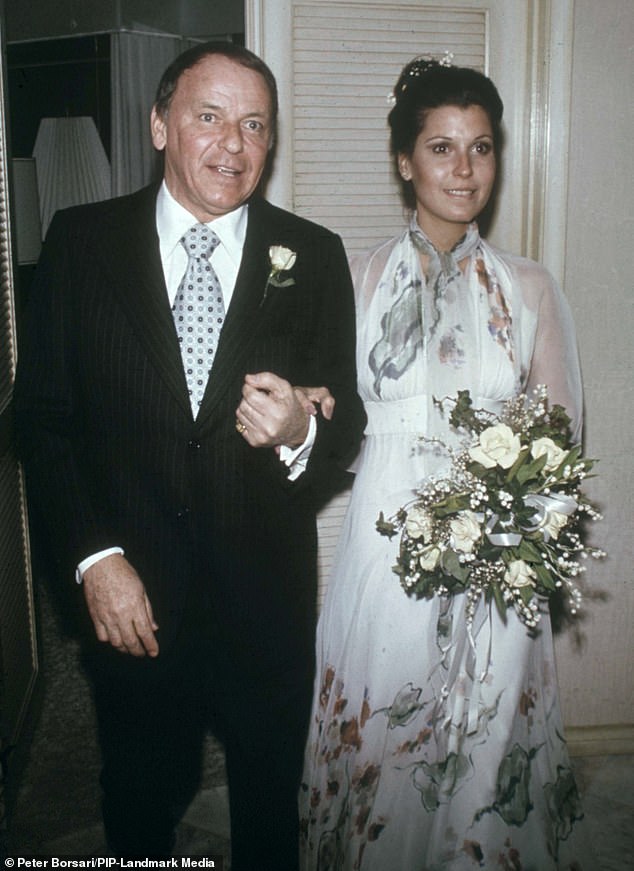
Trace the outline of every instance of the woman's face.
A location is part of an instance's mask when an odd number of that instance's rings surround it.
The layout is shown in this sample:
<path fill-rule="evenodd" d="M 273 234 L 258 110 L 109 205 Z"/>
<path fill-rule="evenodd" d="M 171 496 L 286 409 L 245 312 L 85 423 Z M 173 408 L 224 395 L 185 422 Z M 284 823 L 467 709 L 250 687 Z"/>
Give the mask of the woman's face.
<path fill-rule="evenodd" d="M 479 104 L 464 108 L 448 104 L 428 111 L 423 129 L 418 136 L 411 155 L 399 154 L 398 165 L 401 176 L 412 183 L 416 199 L 418 224 L 439 250 L 450 250 L 464 234 L 467 227 L 483 209 L 489 198 L 495 178 L 496 164 L 492 128 L 487 112 Z"/>

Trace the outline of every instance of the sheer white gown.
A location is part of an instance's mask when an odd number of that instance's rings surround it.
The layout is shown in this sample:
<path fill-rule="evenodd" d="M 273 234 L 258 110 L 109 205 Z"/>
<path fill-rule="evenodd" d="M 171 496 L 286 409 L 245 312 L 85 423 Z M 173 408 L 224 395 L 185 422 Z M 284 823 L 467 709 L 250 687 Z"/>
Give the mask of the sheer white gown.
<path fill-rule="evenodd" d="M 581 416 L 581 390 L 574 331 L 566 302 L 550 276 L 540 265 L 497 251 L 477 237 L 467 257 L 461 259 L 462 276 L 448 284 L 440 297 L 426 286 L 408 230 L 352 264 L 357 297 L 359 387 L 369 419 L 318 633 L 316 689 L 300 801 L 303 871 L 464 871 L 478 868 L 535 871 L 589 868 L 575 851 L 581 808 L 562 732 L 550 622 L 546 613 L 533 639 L 512 612 L 503 623 L 495 609 L 481 604 L 476 619 L 474 648 L 469 644 L 462 613 L 463 597 L 414 601 L 403 592 L 393 567 L 399 542 L 379 535 L 374 526 L 381 510 L 388 516 L 412 497 L 413 489 L 428 476 L 440 472 L 445 459 L 418 440 L 421 433 L 451 439 L 449 427 L 431 401 L 468 387 L 476 405 L 494 410 L 513 393 L 546 383 L 551 401 L 563 403 L 577 425 Z M 396 360 L 397 340 L 381 358 L 380 347 L 397 299 L 403 300 L 413 294 L 421 312 L 416 329 L 406 329 L 408 353 Z"/>

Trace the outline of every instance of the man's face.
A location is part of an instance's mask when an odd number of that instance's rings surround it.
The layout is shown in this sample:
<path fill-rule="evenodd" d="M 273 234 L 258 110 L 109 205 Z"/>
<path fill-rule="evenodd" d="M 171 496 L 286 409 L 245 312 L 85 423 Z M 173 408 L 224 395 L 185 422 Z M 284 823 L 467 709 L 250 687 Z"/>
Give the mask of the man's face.
<path fill-rule="evenodd" d="M 153 109 L 151 120 L 152 137 L 155 148 L 165 151 L 164 173 L 167 186 L 172 196 L 201 222 L 208 222 L 232 211 L 247 201 L 257 186 L 263 171 L 272 139 L 271 99 L 266 83 L 260 74 L 221 55 L 213 55 L 204 58 L 182 74 L 178 81 L 167 112 L 161 117 Z"/>

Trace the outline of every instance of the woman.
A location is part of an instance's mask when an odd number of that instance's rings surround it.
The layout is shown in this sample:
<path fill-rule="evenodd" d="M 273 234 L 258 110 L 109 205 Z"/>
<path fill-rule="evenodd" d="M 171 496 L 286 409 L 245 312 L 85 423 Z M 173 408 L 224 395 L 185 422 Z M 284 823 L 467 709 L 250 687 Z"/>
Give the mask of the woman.
<path fill-rule="evenodd" d="M 469 389 L 475 406 L 496 411 L 507 398 L 545 383 L 551 402 L 565 406 L 578 438 L 581 419 L 581 387 L 573 325 L 566 302 L 547 271 L 534 262 L 496 250 L 479 236 L 475 219 L 487 204 L 495 179 L 503 104 L 492 82 L 479 72 L 417 58 L 404 68 L 394 91 L 395 102 L 389 117 L 392 150 L 401 176 L 416 204 L 409 228 L 353 263 L 357 302 L 359 387 L 368 416 L 366 436 L 319 630 L 316 688 L 301 796 L 303 867 L 308 871 L 426 871 L 491 868 L 538 870 L 582 868 L 575 844 L 581 811 L 562 733 L 550 622 L 544 613 L 538 635 L 531 637 L 511 608 L 505 622 L 482 602 L 473 627 L 473 645 L 467 643 L 463 596 L 416 600 L 405 595 L 393 571 L 399 544 L 376 533 L 375 524 L 380 512 L 390 515 L 411 499 L 413 490 L 431 475 L 441 473 L 448 460 L 419 435 L 452 440 L 449 424 L 433 400 Z"/>

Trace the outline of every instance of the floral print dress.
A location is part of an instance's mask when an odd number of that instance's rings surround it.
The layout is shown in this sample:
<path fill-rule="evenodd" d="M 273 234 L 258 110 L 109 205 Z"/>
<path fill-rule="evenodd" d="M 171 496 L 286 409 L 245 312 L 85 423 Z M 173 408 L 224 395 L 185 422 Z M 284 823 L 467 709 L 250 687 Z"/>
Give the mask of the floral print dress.
<path fill-rule="evenodd" d="M 520 871 L 593 868 L 577 839 L 582 812 L 563 736 L 549 617 L 544 614 L 537 637 L 531 637 L 512 611 L 503 622 L 496 610 L 481 602 L 471 634 L 465 628 L 463 597 L 417 601 L 405 595 L 393 570 L 399 542 L 379 535 L 374 526 L 381 510 L 388 516 L 407 501 L 420 481 L 443 471 L 444 455 L 418 438 L 422 434 L 451 440 L 450 428 L 433 400 L 469 388 L 475 405 L 495 411 L 503 400 L 521 390 L 546 382 L 552 401 L 564 403 L 573 419 L 580 420 L 580 385 L 574 334 L 567 305 L 548 273 L 535 263 L 498 252 L 481 239 L 474 224 L 450 262 L 431 264 L 427 282 L 422 275 L 419 254 L 428 244 L 414 223 L 407 231 L 353 264 L 357 299 L 359 388 L 368 414 L 367 430 L 318 632 L 316 687 L 300 799 L 302 869 L 309 871 L 462 871 L 481 868 Z"/>

